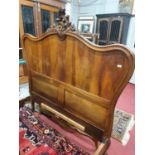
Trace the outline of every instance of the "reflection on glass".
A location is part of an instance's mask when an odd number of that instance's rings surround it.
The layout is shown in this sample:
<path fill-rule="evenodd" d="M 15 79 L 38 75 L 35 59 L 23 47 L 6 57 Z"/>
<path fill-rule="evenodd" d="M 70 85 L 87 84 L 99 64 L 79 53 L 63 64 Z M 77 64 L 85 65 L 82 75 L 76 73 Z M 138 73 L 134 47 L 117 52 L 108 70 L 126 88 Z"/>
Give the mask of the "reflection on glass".
<path fill-rule="evenodd" d="M 41 9 L 43 10 L 41 10 L 41 15 L 42 27 L 42 31 L 43 33 L 47 31 L 48 28 L 50 28 L 50 12 L 46 10 Z"/>
<path fill-rule="evenodd" d="M 24 6 L 23 4 L 22 9 L 22 13 L 23 23 L 24 29 L 24 33 L 28 33 L 34 35 L 35 35 L 34 20 L 33 12 L 33 8 L 28 6 Z"/>
<path fill-rule="evenodd" d="M 106 21 L 101 21 L 100 24 L 100 39 L 102 40 L 106 40 L 107 38 L 108 26 L 108 22 Z"/>
<path fill-rule="evenodd" d="M 114 21 L 113 20 L 111 27 L 110 41 L 118 41 L 119 34 L 120 28 L 120 21 L 116 21 L 118 20 Z"/>

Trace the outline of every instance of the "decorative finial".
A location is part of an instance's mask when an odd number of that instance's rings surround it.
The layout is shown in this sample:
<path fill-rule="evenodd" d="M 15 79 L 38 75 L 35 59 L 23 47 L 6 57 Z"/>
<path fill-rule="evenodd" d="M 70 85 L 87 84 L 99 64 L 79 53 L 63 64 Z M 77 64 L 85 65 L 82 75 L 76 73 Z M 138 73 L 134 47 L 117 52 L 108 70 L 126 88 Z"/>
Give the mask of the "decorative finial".
<path fill-rule="evenodd" d="M 58 18 L 56 19 L 57 23 L 56 25 L 53 25 L 51 29 L 47 31 L 56 31 L 61 38 L 64 38 L 65 37 L 65 33 L 67 33 L 69 31 L 75 31 L 75 27 L 73 26 L 69 20 L 69 16 L 67 15 L 65 15 L 65 9 L 60 9 L 58 13 Z"/>

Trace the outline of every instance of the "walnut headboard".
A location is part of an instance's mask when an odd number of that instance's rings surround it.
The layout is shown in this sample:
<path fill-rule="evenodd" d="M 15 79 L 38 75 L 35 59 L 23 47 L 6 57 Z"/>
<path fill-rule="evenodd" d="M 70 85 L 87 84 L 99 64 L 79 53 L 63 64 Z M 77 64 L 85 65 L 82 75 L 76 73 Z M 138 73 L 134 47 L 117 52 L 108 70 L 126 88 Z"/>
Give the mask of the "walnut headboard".
<path fill-rule="evenodd" d="M 118 98 L 131 77 L 134 69 L 134 56 L 129 49 L 122 45 L 116 44 L 105 46 L 99 46 L 91 43 L 75 32 L 69 32 L 63 33 L 63 37 L 57 32 L 49 32 L 39 38 L 36 38 L 27 34 L 23 37 L 24 47 L 29 73 L 30 93 L 33 100 L 39 103 L 43 102 L 58 112 L 75 121 L 84 126 L 85 132 L 101 141 L 105 137 L 109 138 L 111 135 L 113 119 L 114 109 Z"/>

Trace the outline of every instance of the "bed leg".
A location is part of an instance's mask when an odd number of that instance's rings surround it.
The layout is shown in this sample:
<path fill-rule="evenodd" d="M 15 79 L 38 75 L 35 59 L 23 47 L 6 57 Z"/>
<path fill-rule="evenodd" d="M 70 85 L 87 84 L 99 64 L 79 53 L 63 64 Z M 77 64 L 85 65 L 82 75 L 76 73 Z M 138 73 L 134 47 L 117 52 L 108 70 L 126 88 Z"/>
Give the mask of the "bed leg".
<path fill-rule="evenodd" d="M 23 107 L 25 103 L 23 102 L 25 101 L 19 101 L 19 108 Z"/>
<path fill-rule="evenodd" d="M 105 143 L 100 143 L 100 144 L 97 149 L 94 155 L 108 155 L 107 152 L 108 149 L 110 145 L 110 140 L 106 140 Z"/>
<path fill-rule="evenodd" d="M 32 111 L 35 111 L 35 104 L 34 106 L 35 103 L 33 99 L 31 99 L 31 101 Z"/>

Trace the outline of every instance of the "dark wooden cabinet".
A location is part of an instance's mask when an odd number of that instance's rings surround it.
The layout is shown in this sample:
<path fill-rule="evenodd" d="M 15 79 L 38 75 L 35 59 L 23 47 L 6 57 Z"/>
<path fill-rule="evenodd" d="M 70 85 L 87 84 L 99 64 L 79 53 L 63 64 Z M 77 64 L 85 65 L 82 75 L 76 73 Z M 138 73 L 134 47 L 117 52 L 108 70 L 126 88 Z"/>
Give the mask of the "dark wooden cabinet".
<path fill-rule="evenodd" d="M 119 43 L 126 44 L 127 37 L 128 31 L 130 20 L 130 19 L 132 15 L 125 13 L 118 13 L 114 14 L 102 14 L 96 15 L 97 17 L 97 22 L 96 33 L 99 33 L 99 45 L 104 45 L 108 44 Z"/>

